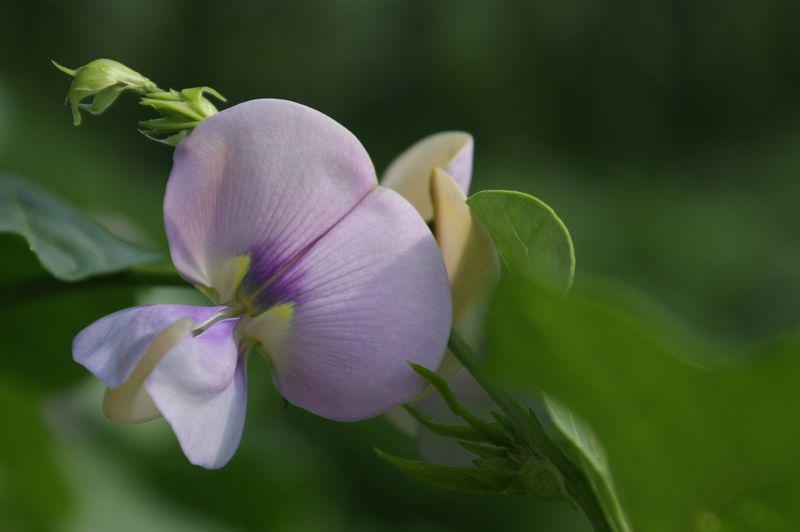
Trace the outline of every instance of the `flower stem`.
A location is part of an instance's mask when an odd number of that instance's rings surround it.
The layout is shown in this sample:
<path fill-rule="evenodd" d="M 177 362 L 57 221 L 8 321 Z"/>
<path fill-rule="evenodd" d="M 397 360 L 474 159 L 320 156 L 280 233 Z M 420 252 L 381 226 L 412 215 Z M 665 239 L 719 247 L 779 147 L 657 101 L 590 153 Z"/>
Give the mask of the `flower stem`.
<path fill-rule="evenodd" d="M 596 496 L 583 473 L 577 468 L 551 440 L 538 420 L 533 414 L 526 411 L 506 390 L 490 379 L 482 361 L 478 359 L 470 347 L 455 330 L 451 329 L 448 345 L 449 349 L 499 407 L 512 421 L 519 433 L 519 437 L 555 466 L 563 476 L 567 491 L 584 513 L 596 532 L 612 532 L 609 524 Z"/>

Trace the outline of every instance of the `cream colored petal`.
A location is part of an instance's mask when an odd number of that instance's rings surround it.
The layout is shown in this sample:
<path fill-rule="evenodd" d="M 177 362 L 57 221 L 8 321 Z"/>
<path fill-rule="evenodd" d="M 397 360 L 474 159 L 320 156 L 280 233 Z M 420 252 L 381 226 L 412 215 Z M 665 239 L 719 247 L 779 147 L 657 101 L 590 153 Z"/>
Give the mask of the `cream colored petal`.
<path fill-rule="evenodd" d="M 479 349 L 482 338 L 484 320 L 492 290 L 499 278 L 500 268 L 498 257 L 490 238 L 471 213 L 464 194 L 454 179 L 444 170 L 435 168 L 431 177 L 430 192 L 434 209 L 434 232 L 443 257 L 450 281 L 453 301 L 453 326 L 474 349 Z M 439 374 L 446 378 L 452 376 L 461 366 L 449 351 L 439 369 Z"/>
<path fill-rule="evenodd" d="M 193 323 L 191 319 L 186 318 L 177 321 L 166 328 L 153 339 L 131 374 L 121 386 L 106 391 L 103 403 L 103 412 L 110 421 L 123 424 L 136 424 L 158 418 L 161 414 L 153 402 L 143 385 L 145 380 L 164 355 L 191 332 Z"/>
<path fill-rule="evenodd" d="M 381 184 L 398 192 L 412 204 L 426 221 L 430 221 L 435 213 L 431 200 L 429 183 L 433 167 L 440 167 L 450 174 L 463 192 L 468 191 L 472 172 L 473 142 L 472 136 L 463 132 L 445 132 L 426 137 L 410 147 L 393 161 L 384 173 Z"/>

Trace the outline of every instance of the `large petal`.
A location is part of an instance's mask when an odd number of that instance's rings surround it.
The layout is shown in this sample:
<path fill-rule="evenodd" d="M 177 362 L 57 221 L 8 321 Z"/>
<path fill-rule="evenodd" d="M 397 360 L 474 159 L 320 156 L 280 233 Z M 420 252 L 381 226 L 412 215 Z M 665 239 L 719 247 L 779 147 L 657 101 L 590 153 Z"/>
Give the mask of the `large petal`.
<path fill-rule="evenodd" d="M 449 276 L 453 300 L 453 326 L 474 349 L 479 349 L 489 300 L 500 275 L 500 265 L 496 250 L 489 236 L 477 220 L 473 217 L 463 192 L 454 179 L 444 170 L 436 168 L 431 177 L 431 195 L 435 211 L 434 230 Z M 461 366 L 449 350 L 439 370 L 439 374 L 446 378 L 451 377 Z"/>
<path fill-rule="evenodd" d="M 432 220 L 434 214 L 429 189 L 429 182 L 433 168 L 440 167 L 453 177 L 461 190 L 466 194 L 468 192 L 471 178 L 474 142 L 470 134 L 462 132 L 445 132 L 429 136 L 417 142 L 396 158 L 385 171 L 381 184 L 396 191 L 412 203 L 426 221 Z"/>
<path fill-rule="evenodd" d="M 205 321 L 222 310 L 222 307 L 197 307 L 181 305 L 150 305 L 121 310 L 101 318 L 81 331 L 74 339 L 72 348 L 74 360 L 87 368 L 109 388 L 116 388 L 122 385 L 131 375 L 154 339 L 169 326 L 180 320 L 188 319 L 195 324 Z"/>
<path fill-rule="evenodd" d="M 371 417 L 410 400 L 426 385 L 407 365 L 408 359 L 429 368 L 438 368 L 446 346 L 451 318 L 451 303 L 446 271 L 432 235 L 412 206 L 391 190 L 379 187 L 322 238 L 277 281 L 274 290 L 292 309 L 261 320 L 257 318 L 243 328 L 243 333 L 261 341 L 274 362 L 274 381 L 281 394 L 293 404 L 325 417 L 338 420 L 355 420 Z"/>
<path fill-rule="evenodd" d="M 293 102 L 266 99 L 250 101 L 227 109 L 203 121 L 176 149 L 164 203 L 165 224 L 173 261 L 180 272 L 192 282 L 215 289 L 219 302 L 227 302 L 236 286 L 230 281 L 249 264 L 248 281 L 257 289 L 281 270 L 299 253 L 334 225 L 377 185 L 374 168 L 364 148 L 351 132 L 322 113 Z M 252 256 L 252 262 L 237 262 L 235 257 Z"/>
<path fill-rule="evenodd" d="M 245 356 L 239 353 L 234 333 L 238 320 L 230 319 L 216 323 L 198 336 L 185 338 L 164 355 L 145 381 L 145 387 L 157 407 L 172 427 L 187 458 L 194 464 L 211 469 L 222 467 L 231 459 L 239 444 L 243 428 L 246 408 L 246 389 Z"/>

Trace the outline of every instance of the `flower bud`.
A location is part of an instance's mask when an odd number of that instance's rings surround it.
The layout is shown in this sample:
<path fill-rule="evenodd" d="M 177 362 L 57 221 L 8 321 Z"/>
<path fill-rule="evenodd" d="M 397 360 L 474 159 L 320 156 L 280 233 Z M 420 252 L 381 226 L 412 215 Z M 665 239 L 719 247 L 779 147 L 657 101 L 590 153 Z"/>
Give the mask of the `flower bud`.
<path fill-rule="evenodd" d="M 140 103 L 158 112 L 163 117 L 139 122 L 140 132 L 150 139 L 175 147 L 182 139 L 186 137 L 199 122 L 217 113 L 217 109 L 212 102 L 205 97 L 206 93 L 224 102 L 225 98 L 217 91 L 209 87 L 194 87 L 178 91 L 174 90 L 150 92 L 140 99 Z"/>
<path fill-rule="evenodd" d="M 105 111 L 118 97 L 121 93 L 127 90 L 142 94 L 158 89 L 156 85 L 146 77 L 118 62 L 107 59 L 98 59 L 74 70 L 64 67 L 53 61 L 54 66 L 63 72 L 73 77 L 68 94 L 67 101 L 71 104 L 74 125 L 79 125 L 81 121 L 80 109 L 82 109 L 96 115 Z"/>

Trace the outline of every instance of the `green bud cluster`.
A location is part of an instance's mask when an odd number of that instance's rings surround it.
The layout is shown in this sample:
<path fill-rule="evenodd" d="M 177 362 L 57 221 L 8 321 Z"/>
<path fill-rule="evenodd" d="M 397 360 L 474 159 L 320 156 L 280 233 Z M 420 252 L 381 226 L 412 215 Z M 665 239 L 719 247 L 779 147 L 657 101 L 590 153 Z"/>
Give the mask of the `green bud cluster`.
<path fill-rule="evenodd" d="M 403 459 L 375 449 L 379 456 L 418 480 L 443 488 L 474 493 L 490 493 L 510 495 L 529 494 L 545 500 L 554 501 L 571 500 L 562 472 L 543 455 L 540 449 L 521 434 L 520 429 L 514 421 L 502 413 L 492 412 L 493 421 L 486 421 L 470 413 L 459 401 L 442 377 L 419 365 L 410 363 L 413 370 L 430 384 L 441 395 L 451 412 L 462 419 L 466 424 L 442 424 L 426 416 L 416 409 L 408 405 L 404 407 L 423 427 L 436 434 L 457 440 L 460 445 L 475 456 L 472 462 L 475 468 L 455 467 Z"/>
<path fill-rule="evenodd" d="M 163 90 L 146 77 L 118 62 L 107 59 L 96 59 L 74 70 L 65 67 L 53 61 L 54 66 L 73 78 L 66 100 L 71 106 L 74 126 L 81 125 L 81 109 L 97 116 L 107 110 L 123 92 L 129 91 L 140 95 L 140 104 L 150 108 L 159 113 L 161 117 L 139 122 L 139 131 L 150 139 L 174 147 L 190 133 L 197 124 L 218 112 L 217 107 L 205 96 L 208 94 L 224 102 L 225 98 L 217 91 L 209 87 L 197 87 L 180 90 Z"/>

